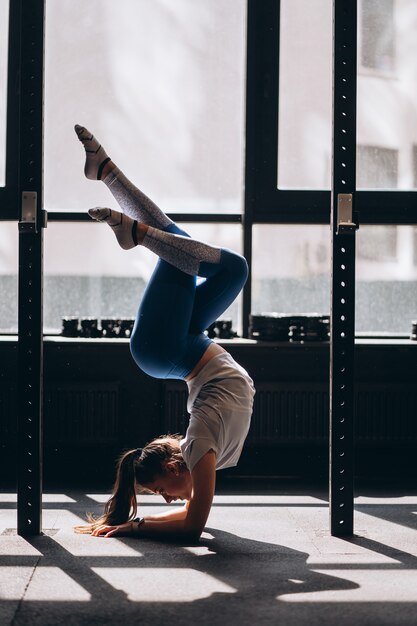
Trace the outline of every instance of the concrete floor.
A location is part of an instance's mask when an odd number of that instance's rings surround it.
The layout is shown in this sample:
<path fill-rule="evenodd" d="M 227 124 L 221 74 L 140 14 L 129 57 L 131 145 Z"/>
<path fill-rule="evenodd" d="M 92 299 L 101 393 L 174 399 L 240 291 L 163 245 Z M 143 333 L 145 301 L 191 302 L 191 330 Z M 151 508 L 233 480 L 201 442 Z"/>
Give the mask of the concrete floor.
<path fill-rule="evenodd" d="M 16 535 L 16 496 L 0 493 L 0 625 L 29 625 L 151 624 L 156 625 L 165 623 L 211 625 L 282 624 L 286 626 L 309 624 L 394 626 L 417 623 L 417 489 L 407 495 L 394 491 L 382 494 L 374 490 L 365 490 L 356 497 L 354 539 L 346 540 L 330 537 L 326 493 L 280 488 L 259 495 L 217 495 L 206 530 L 198 545 L 165 544 L 128 538 L 106 539 L 74 534 L 71 527 L 83 520 L 86 511 L 99 513 L 106 498 L 104 493 L 65 492 L 44 495 L 43 536 L 26 540 Z M 142 497 L 144 514 L 158 511 L 166 507 L 158 496 Z"/>

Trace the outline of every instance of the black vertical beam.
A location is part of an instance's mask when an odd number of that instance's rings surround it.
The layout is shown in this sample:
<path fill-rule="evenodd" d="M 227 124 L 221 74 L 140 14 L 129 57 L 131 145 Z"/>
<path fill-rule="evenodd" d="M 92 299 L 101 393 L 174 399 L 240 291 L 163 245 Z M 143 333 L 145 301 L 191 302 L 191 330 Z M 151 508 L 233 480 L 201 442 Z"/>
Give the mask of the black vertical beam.
<path fill-rule="evenodd" d="M 278 109 L 279 32 L 279 20 L 280 4 L 279 0 L 247 0 L 246 97 L 245 158 L 245 191 L 243 225 L 244 245 L 244 254 L 249 266 L 249 278 L 243 291 L 243 319 L 244 337 L 248 336 L 249 315 L 251 311 L 252 284 L 252 234 L 255 215 L 264 208 L 265 190 L 273 188 L 276 193 L 277 183 Z M 274 215 L 272 222 L 276 221 Z"/>
<path fill-rule="evenodd" d="M 330 520 L 331 534 L 337 536 L 349 536 L 353 534 L 354 437 L 353 431 L 354 413 L 355 271 L 355 231 L 356 227 L 353 208 L 356 185 L 356 108 L 357 2 L 350 0 L 333 0 L 334 16 L 333 63 L 333 169 L 331 202 L 332 270 L 330 366 Z"/>
<path fill-rule="evenodd" d="M 42 462 L 42 390 L 43 356 L 42 318 L 43 272 L 42 152 L 43 138 L 43 66 L 44 34 L 44 0 L 15 0 L 20 8 L 20 71 L 19 148 L 19 177 L 18 192 L 21 205 L 19 222 L 18 353 L 18 533 L 25 536 L 41 534 Z"/>
<path fill-rule="evenodd" d="M 245 107 L 246 120 L 245 125 L 245 161 L 244 186 L 243 229 L 243 254 L 248 263 L 249 275 L 243 290 L 242 315 L 242 323 L 243 337 L 249 337 L 249 320 L 251 311 L 252 289 L 252 242 L 253 212 L 256 201 L 256 158 L 255 154 L 257 137 L 254 121 L 257 116 L 257 108 L 258 89 L 261 83 L 259 75 L 259 42 L 258 38 L 260 25 L 259 8 L 253 0 L 247 0 L 246 29 L 246 64 Z"/>

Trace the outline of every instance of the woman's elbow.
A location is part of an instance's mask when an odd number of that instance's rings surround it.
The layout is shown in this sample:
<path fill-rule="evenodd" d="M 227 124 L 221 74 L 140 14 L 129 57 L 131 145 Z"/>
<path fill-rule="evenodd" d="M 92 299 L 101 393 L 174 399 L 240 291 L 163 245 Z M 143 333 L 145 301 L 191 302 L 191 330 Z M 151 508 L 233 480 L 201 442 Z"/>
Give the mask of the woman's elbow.
<path fill-rule="evenodd" d="M 184 529 L 184 534 L 187 539 L 194 542 L 198 542 L 204 529 L 204 526 L 187 523 L 185 520 Z"/>
<path fill-rule="evenodd" d="M 194 544 L 194 543 L 198 543 L 200 541 L 201 535 L 203 531 L 189 531 L 188 533 L 187 531 L 186 537 L 187 541 Z"/>

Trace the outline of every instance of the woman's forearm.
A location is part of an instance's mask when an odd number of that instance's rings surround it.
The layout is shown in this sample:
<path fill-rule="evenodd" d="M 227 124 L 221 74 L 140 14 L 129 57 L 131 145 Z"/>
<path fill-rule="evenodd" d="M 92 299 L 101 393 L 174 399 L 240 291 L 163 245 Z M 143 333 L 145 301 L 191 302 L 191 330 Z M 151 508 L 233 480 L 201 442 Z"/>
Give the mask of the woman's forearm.
<path fill-rule="evenodd" d="M 143 537 L 174 538 L 188 538 L 196 541 L 200 536 L 201 530 L 194 528 L 188 524 L 185 517 L 183 519 L 169 520 L 153 520 L 149 518 L 145 518 L 145 521 L 137 528 L 133 528 L 133 535 L 139 538 Z"/>
<path fill-rule="evenodd" d="M 156 521 L 160 522 L 163 521 L 175 521 L 184 520 L 187 515 L 187 504 L 184 507 L 173 509 L 169 511 L 153 515 L 145 516 L 145 522 Z"/>

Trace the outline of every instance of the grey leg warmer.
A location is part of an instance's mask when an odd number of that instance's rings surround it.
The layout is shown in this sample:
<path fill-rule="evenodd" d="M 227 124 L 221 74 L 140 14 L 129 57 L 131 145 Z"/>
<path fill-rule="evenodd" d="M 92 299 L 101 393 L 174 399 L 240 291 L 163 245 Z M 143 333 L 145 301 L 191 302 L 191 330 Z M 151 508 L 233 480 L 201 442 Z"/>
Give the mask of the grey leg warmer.
<path fill-rule="evenodd" d="M 221 255 L 221 248 L 210 245 L 190 238 L 164 231 L 151 227 L 150 226 L 141 244 L 156 254 L 161 258 L 182 271 L 187 274 L 195 276 L 199 275 L 201 263 L 219 264 Z"/>
<path fill-rule="evenodd" d="M 166 228 L 174 222 L 155 204 L 142 192 L 130 182 L 122 172 L 116 166 L 103 180 L 122 209 L 128 216 L 147 225 L 162 229 Z"/>
<path fill-rule="evenodd" d="M 220 263 L 221 249 L 193 239 L 165 231 L 169 226 L 174 225 L 173 221 L 141 191 L 131 183 L 118 168 L 114 168 L 103 180 L 126 215 L 147 225 L 148 229 L 142 244 L 164 260 L 186 273 L 194 276 L 198 275 L 200 268 L 200 263 L 205 262 L 215 264 Z"/>

